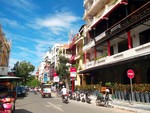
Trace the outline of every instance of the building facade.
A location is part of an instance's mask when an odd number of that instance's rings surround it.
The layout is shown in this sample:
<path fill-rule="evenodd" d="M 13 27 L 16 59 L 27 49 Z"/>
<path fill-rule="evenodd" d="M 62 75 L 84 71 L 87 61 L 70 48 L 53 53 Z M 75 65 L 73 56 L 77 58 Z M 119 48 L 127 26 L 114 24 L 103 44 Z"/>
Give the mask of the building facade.
<path fill-rule="evenodd" d="M 70 58 L 71 56 L 70 50 L 67 48 L 69 47 L 68 44 L 55 44 L 52 48 L 51 52 L 52 56 L 50 70 L 50 79 L 53 80 L 54 78 L 53 77 L 58 74 L 56 72 L 56 67 L 58 66 L 59 62 L 59 56 L 61 55 L 67 57 L 65 58 Z"/>
<path fill-rule="evenodd" d="M 10 41 L 8 41 L 5 37 L 5 35 L 2 30 L 2 28 L 0 25 L 0 75 L 8 75 L 9 63 L 10 49 L 11 46 Z"/>
<path fill-rule="evenodd" d="M 105 82 L 122 83 L 127 84 L 131 82 L 127 76 L 127 70 L 130 69 L 134 70 L 135 76 L 133 79 L 133 83 L 150 83 L 150 34 L 149 36 L 150 28 L 150 4 L 149 0 L 142 0 L 144 1 L 138 0 L 84 0 L 85 12 L 83 18 L 87 22 L 86 29 L 83 51 L 84 53 L 84 61 L 85 69 L 78 73 L 85 74 L 86 84 L 96 84 L 100 82 L 105 83 Z"/>
<path fill-rule="evenodd" d="M 37 70 L 36 75 L 36 76 L 40 82 L 41 81 L 43 83 L 51 83 L 55 82 L 54 79 L 55 76 L 57 76 L 56 70 L 55 70 L 59 63 L 59 57 L 60 55 L 65 56 L 65 57 L 70 59 L 71 55 L 71 53 L 69 49 L 67 48 L 69 47 L 68 44 L 56 44 L 52 47 L 53 48 L 48 51 L 47 52 L 45 55 L 43 60 L 40 64 L 40 65 Z"/>

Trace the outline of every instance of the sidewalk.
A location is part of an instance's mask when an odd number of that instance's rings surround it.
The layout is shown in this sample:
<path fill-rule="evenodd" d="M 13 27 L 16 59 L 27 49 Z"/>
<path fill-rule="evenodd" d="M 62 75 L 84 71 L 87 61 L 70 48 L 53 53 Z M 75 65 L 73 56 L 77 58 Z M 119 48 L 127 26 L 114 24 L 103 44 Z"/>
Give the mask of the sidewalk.
<path fill-rule="evenodd" d="M 120 109 L 131 111 L 138 113 L 150 113 L 150 103 L 146 103 L 136 102 L 132 102 L 132 105 L 129 101 L 119 100 L 115 99 L 114 102 L 114 107 Z M 95 103 L 96 97 L 95 96 L 91 96 L 92 99 L 91 104 L 97 105 Z M 56 96 L 57 98 L 56 93 L 53 92 L 52 94 L 55 98 Z"/>
<path fill-rule="evenodd" d="M 136 102 L 132 102 L 132 104 L 128 101 L 118 100 L 114 100 L 115 108 L 118 108 L 126 110 L 134 111 L 138 113 L 150 113 L 150 103 L 144 103 Z"/>
<path fill-rule="evenodd" d="M 133 102 L 131 104 L 129 101 L 119 100 L 115 99 L 114 102 L 114 107 L 117 108 L 130 111 L 133 111 L 137 113 L 150 113 L 150 103 Z M 91 96 L 92 100 L 92 104 L 95 104 L 96 97 L 95 96 Z"/>

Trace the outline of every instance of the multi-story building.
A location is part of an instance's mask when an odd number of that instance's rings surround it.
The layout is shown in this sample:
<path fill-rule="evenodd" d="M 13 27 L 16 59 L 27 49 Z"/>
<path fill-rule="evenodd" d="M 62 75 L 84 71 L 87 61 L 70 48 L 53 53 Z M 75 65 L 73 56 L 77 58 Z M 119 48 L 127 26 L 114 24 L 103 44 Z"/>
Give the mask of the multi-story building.
<path fill-rule="evenodd" d="M 85 82 L 83 74 L 78 74 L 79 71 L 84 70 L 84 66 L 83 61 L 84 63 L 84 57 L 83 56 L 84 54 L 82 50 L 84 41 L 84 37 L 85 27 L 87 26 L 83 25 L 79 30 L 79 32 L 76 37 L 75 41 L 76 47 L 76 53 L 75 51 L 76 55 L 75 58 L 76 64 L 77 65 L 75 65 L 77 69 L 76 84 L 74 85 L 85 85 Z"/>
<path fill-rule="evenodd" d="M 1 25 L 0 27 L 0 75 L 8 75 L 9 60 L 10 52 L 10 47 L 11 47 L 10 43 L 5 37 L 5 35 L 2 30 Z"/>
<path fill-rule="evenodd" d="M 50 77 L 50 66 L 52 57 L 51 52 L 52 51 L 47 51 L 45 55 L 43 60 L 37 70 L 36 74 L 36 78 L 40 81 L 44 83 L 51 82 Z"/>
<path fill-rule="evenodd" d="M 56 44 L 52 47 L 51 52 L 52 56 L 50 70 L 50 79 L 53 80 L 54 74 L 55 72 L 56 74 L 56 70 L 55 70 L 59 63 L 59 57 L 60 55 L 64 56 L 68 58 L 72 57 L 71 56 L 70 50 L 68 48 L 68 44 Z"/>
<path fill-rule="evenodd" d="M 44 82 L 49 82 L 49 83 L 53 81 L 50 79 L 50 68 L 52 57 L 51 51 L 47 51 L 46 56 L 45 54 L 44 60 L 45 64 L 43 72 L 44 74 Z"/>
<path fill-rule="evenodd" d="M 102 81 L 103 83 L 108 82 L 117 82 L 126 84 L 131 83 L 127 75 L 127 70 L 130 69 L 134 70 L 135 76 L 133 79 L 133 83 L 150 83 L 150 43 L 150 34 L 149 36 L 150 30 L 150 0 L 84 0 L 85 13 L 84 14 L 83 19 L 86 21 L 87 25 L 83 50 L 85 61 L 84 59 L 85 68 L 82 72 L 81 70 L 80 73 L 89 75 L 85 77 L 87 84 L 94 84 L 98 83 Z"/>
<path fill-rule="evenodd" d="M 37 71 L 38 73 L 38 77 L 37 77 L 40 82 L 43 83 L 44 83 L 44 68 L 46 64 L 44 61 L 42 61 L 39 66 Z"/>

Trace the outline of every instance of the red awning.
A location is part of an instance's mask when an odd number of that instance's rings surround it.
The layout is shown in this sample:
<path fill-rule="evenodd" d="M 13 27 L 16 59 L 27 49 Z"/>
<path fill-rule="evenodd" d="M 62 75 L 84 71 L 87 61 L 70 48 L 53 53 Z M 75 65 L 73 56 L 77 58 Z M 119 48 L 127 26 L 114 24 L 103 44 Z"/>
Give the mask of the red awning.
<path fill-rule="evenodd" d="M 70 61 L 76 60 L 75 59 L 76 55 L 72 55 L 70 59 Z"/>

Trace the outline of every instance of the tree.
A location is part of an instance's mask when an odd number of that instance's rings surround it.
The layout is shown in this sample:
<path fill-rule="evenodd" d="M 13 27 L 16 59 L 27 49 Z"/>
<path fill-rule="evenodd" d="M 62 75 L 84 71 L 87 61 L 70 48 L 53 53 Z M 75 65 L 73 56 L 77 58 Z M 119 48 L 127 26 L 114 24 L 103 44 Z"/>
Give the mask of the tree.
<path fill-rule="evenodd" d="M 30 76 L 29 78 L 28 76 L 27 83 L 26 85 L 29 86 L 35 87 L 40 85 L 40 80 L 39 82 L 36 78 L 35 80 L 35 76 Z"/>
<path fill-rule="evenodd" d="M 27 79 L 31 74 L 34 70 L 36 68 L 29 62 L 23 61 L 19 62 L 19 61 L 15 64 L 14 63 L 14 67 L 11 69 L 12 71 L 15 75 L 16 76 L 24 78 L 23 79 L 23 84 L 25 85 L 27 81 Z"/>
<path fill-rule="evenodd" d="M 59 63 L 57 67 L 56 66 L 56 71 L 61 81 L 65 82 L 66 83 L 66 87 L 69 88 L 69 78 L 70 80 L 69 72 L 69 66 L 65 65 L 68 63 L 69 63 L 69 59 L 63 56 L 59 56 Z"/>

